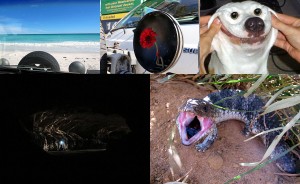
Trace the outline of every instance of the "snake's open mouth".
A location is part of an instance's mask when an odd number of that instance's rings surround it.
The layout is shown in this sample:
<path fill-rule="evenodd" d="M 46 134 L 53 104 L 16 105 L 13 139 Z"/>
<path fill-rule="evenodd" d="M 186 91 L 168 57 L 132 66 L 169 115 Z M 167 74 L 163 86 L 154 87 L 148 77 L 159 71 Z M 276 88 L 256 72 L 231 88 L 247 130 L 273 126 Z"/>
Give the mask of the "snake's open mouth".
<path fill-rule="evenodd" d="M 231 42 L 235 43 L 236 44 L 249 44 L 262 43 L 264 41 L 268 34 L 264 35 L 266 34 L 260 35 L 262 34 L 251 35 L 251 37 L 245 38 L 238 37 L 234 35 L 229 31 L 228 32 L 228 28 L 227 30 L 226 28 L 222 23 L 221 31 L 230 38 Z"/>
<path fill-rule="evenodd" d="M 177 118 L 176 122 L 178 126 L 182 143 L 185 145 L 189 145 L 197 141 L 207 134 L 208 131 L 211 127 L 213 123 L 211 118 L 206 117 L 202 117 L 191 112 L 183 111 L 185 112 L 181 112 Z"/>
<path fill-rule="evenodd" d="M 196 115 L 192 121 L 191 121 L 189 125 L 186 126 L 186 130 L 188 139 L 189 139 L 199 132 L 200 130 L 201 132 L 201 124 Z"/>

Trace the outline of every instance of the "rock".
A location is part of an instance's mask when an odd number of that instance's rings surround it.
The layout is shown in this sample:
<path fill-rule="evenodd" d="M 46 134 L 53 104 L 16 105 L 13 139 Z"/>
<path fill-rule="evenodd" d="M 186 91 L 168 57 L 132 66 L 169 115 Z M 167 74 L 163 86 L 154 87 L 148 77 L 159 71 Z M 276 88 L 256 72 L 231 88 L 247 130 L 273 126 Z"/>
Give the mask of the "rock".
<path fill-rule="evenodd" d="M 155 118 L 151 118 L 150 122 L 152 123 L 156 123 L 157 121 L 157 119 Z"/>
<path fill-rule="evenodd" d="M 233 164 L 233 165 L 234 168 L 238 168 L 240 166 L 237 164 Z"/>
<path fill-rule="evenodd" d="M 152 118 L 154 115 L 154 111 L 151 111 L 150 114 Z"/>
<path fill-rule="evenodd" d="M 218 150 L 217 153 L 221 155 L 223 151 L 222 150 Z"/>
<path fill-rule="evenodd" d="M 218 170 L 222 167 L 223 163 L 223 159 L 218 153 L 214 153 L 210 155 L 208 159 L 209 167 L 213 169 Z"/>
<path fill-rule="evenodd" d="M 217 180 L 216 180 L 212 180 L 208 183 L 213 184 L 217 184 L 221 182 Z"/>

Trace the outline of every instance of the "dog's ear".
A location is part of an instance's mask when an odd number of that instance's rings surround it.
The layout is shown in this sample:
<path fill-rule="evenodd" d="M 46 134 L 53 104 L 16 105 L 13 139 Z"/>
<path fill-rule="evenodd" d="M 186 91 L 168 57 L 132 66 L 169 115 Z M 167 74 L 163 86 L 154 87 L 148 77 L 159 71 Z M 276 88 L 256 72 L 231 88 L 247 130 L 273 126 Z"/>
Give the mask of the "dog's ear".
<path fill-rule="evenodd" d="M 272 14 L 278 18 L 277 13 L 273 10 L 270 8 L 268 8 L 268 11 L 272 13 Z"/>
<path fill-rule="evenodd" d="M 208 23 L 208 27 L 209 29 L 214 20 L 215 19 L 222 13 L 220 12 L 215 12 L 217 13 L 213 14 L 211 18 L 209 19 Z"/>
<path fill-rule="evenodd" d="M 272 47 L 276 40 L 278 32 L 278 30 L 273 27 L 272 26 L 271 33 L 271 38 L 269 42 L 270 45 L 271 43 L 270 49 Z M 270 14 L 272 14 L 276 17 L 278 18 L 278 16 L 276 12 L 269 8 L 268 7 L 268 11 L 272 13 Z"/>

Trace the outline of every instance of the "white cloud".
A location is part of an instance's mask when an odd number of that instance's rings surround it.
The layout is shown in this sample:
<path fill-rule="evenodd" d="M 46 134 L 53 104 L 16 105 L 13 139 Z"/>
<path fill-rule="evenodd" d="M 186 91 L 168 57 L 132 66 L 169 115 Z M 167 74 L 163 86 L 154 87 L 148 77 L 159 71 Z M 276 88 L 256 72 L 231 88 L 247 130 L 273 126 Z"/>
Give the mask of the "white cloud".
<path fill-rule="evenodd" d="M 24 30 L 21 25 L 1 25 L 0 23 L 0 34 L 21 34 Z"/>
<path fill-rule="evenodd" d="M 21 22 L 17 19 L 3 16 L 0 16 L 0 23 L 16 23 Z"/>
<path fill-rule="evenodd" d="M 0 34 L 17 34 L 22 32 L 22 25 L 19 20 L 16 20 L 18 19 L 2 16 L 0 16 Z"/>
<path fill-rule="evenodd" d="M 20 24 L 21 25 L 1 25 L 0 23 L 0 34 L 43 34 L 47 33 L 47 31 L 40 29 L 33 29 L 24 27 Z"/>
<path fill-rule="evenodd" d="M 20 20 L 13 18 L 2 16 L 0 16 L 0 34 L 40 34 L 45 33 L 47 32 L 41 29 L 34 29 L 28 28 L 23 25 Z"/>

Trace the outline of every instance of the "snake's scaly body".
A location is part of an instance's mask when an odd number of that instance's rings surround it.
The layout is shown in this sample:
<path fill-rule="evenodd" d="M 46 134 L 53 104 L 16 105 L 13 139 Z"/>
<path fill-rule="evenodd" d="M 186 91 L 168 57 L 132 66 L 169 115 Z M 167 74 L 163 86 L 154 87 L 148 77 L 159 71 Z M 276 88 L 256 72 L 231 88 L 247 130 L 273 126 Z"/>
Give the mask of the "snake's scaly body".
<path fill-rule="evenodd" d="M 261 98 L 255 95 L 251 95 L 245 99 L 240 90 L 221 90 L 210 94 L 208 96 L 202 99 L 190 99 L 180 108 L 180 112 L 176 120 L 177 125 L 182 142 L 185 145 L 189 145 L 205 137 L 205 139 L 200 143 L 195 146 L 198 151 L 204 151 L 210 147 L 217 137 L 217 124 L 224 121 L 233 119 L 241 121 L 245 123 L 245 127 L 243 131 L 244 135 L 257 134 L 263 131 L 272 129 L 281 126 L 277 115 L 273 113 L 269 113 L 263 116 L 258 115 L 263 111 L 262 108 L 265 104 Z M 276 160 L 276 165 L 282 170 L 289 173 L 297 173 L 296 159 L 293 154 L 290 152 Z M 285 141 L 281 140 L 271 155 L 271 159 L 289 149 L 289 147 Z M 274 139 L 280 132 L 278 131 L 274 131 L 260 136 L 267 148 L 270 145 Z"/>

